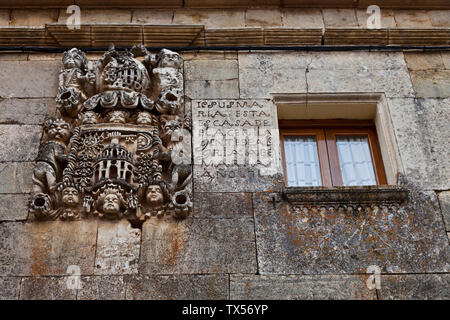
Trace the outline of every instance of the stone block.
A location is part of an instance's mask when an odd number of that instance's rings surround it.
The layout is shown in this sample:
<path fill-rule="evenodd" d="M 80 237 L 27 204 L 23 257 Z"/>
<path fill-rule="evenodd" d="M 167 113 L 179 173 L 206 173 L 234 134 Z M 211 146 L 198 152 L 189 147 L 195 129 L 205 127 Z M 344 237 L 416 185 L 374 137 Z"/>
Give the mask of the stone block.
<path fill-rule="evenodd" d="M 256 8 L 254 9 L 247 9 L 245 16 L 245 27 L 282 27 L 282 19 L 281 10 L 273 8 L 271 9 L 262 9 Z"/>
<path fill-rule="evenodd" d="M 136 273 L 139 259 L 140 250 L 141 230 L 131 227 L 130 222 L 125 219 L 120 221 L 100 221 L 98 225 L 97 246 L 95 258 L 95 274 L 104 275 L 115 275 Z"/>
<path fill-rule="evenodd" d="M 405 52 L 404 54 L 406 63 L 409 70 L 416 70 L 439 69 L 444 69 L 444 65 L 442 57 L 440 52 L 429 52 L 425 53 L 411 52 Z"/>
<path fill-rule="evenodd" d="M 343 299 L 348 300 L 360 299 L 369 300 L 376 300 L 376 295 L 375 290 L 369 290 L 366 285 L 367 276 L 361 275 L 290 275 L 286 276 L 280 275 L 230 275 L 230 300 L 304 300 L 308 299 L 321 300 L 339 300 Z"/>
<path fill-rule="evenodd" d="M 0 194 L 5 193 L 30 193 L 32 185 L 31 179 L 34 168 L 34 163 L 30 162 L 5 162 L 0 164 Z"/>
<path fill-rule="evenodd" d="M 37 156 L 41 137 L 42 127 L 37 125 L 0 125 L 0 144 L 2 147 L 0 150 L 0 161 L 33 161 Z"/>
<path fill-rule="evenodd" d="M 443 61 L 445 69 L 449 69 L 450 71 L 450 52 L 446 51 L 442 51 L 441 54 Z"/>
<path fill-rule="evenodd" d="M 20 194 L 0 194 L 0 221 L 9 221 L 26 220 L 28 215 L 28 195 Z"/>
<path fill-rule="evenodd" d="M 394 10 L 395 19 L 397 24 L 397 28 L 428 28 L 432 27 L 431 21 L 427 13 L 427 11 L 423 10 Z"/>
<path fill-rule="evenodd" d="M 226 28 L 230 28 L 245 27 L 245 10 L 241 9 L 231 9 L 227 10 L 215 9 L 178 9 L 174 11 L 173 24 L 204 25 L 207 29 Z"/>
<path fill-rule="evenodd" d="M 423 70 L 419 71 L 410 71 L 411 79 L 417 97 L 426 98 L 426 97 L 435 98 L 445 98 L 450 97 L 450 70 Z"/>
<path fill-rule="evenodd" d="M 282 19 L 283 27 L 290 28 L 324 28 L 323 18 L 322 13 L 320 9 L 312 9 L 306 8 L 304 9 L 290 8 L 288 9 L 283 9 L 282 14 Z"/>
<path fill-rule="evenodd" d="M 132 23 L 143 24 L 167 25 L 172 23 L 173 15 L 173 10 L 158 10 L 144 9 L 139 10 L 133 10 L 132 19 Z"/>
<path fill-rule="evenodd" d="M 447 232 L 448 231 L 450 231 L 450 191 L 443 191 L 438 194 L 439 202 L 440 202 L 440 206 L 445 223 Z"/>
<path fill-rule="evenodd" d="M 256 273 L 256 260 L 255 241 L 253 227 L 253 219 L 249 218 L 233 219 L 188 219 L 184 221 L 178 221 L 150 220 L 144 223 L 142 233 L 141 260 L 139 274 L 170 274 L 179 273 L 192 274 L 215 273 Z"/>
<path fill-rule="evenodd" d="M 25 53 L 7 52 L 1 52 L 0 55 L 0 61 L 24 61 L 28 60 L 28 57 L 29 53 Z"/>
<path fill-rule="evenodd" d="M 72 265 L 79 267 L 81 274 L 87 275 L 93 274 L 94 263 L 97 232 L 97 225 L 96 221 L 79 221 L 75 222 L 55 221 L 50 222 L 45 222 L 21 223 L 7 222 L 0 224 L 0 246 L 2 250 L 0 254 L 0 275 L 22 275 L 26 276 L 49 275 L 63 275 L 67 274 L 68 267 Z"/>
<path fill-rule="evenodd" d="M 8 98 L 39 97 L 50 97 L 54 98 L 57 92 L 58 84 L 58 76 L 60 69 L 60 62 L 56 61 L 0 61 L 0 68 L 2 71 L 0 74 L 0 82 L 3 84 L 0 89 L 0 96 Z"/>
<path fill-rule="evenodd" d="M 13 99 L 5 99 L 0 102 L 0 124 L 42 124 L 47 116 L 52 116 L 56 114 L 56 104 L 54 98 L 19 99 Z"/>
<path fill-rule="evenodd" d="M 127 9 L 81 9 L 81 24 L 112 24 L 110 23 L 119 24 L 126 24 L 131 23 L 132 10 Z M 61 13 L 59 17 L 58 23 L 66 24 L 67 19 L 70 15 L 65 10 L 61 10 Z"/>
<path fill-rule="evenodd" d="M 379 291 L 379 295 L 380 299 L 385 300 L 450 300 L 450 293 L 449 289 L 450 285 L 450 274 L 411 274 L 409 275 L 381 275 L 381 288 Z"/>
<path fill-rule="evenodd" d="M 0 12 L 0 26 L 8 26 L 10 22 L 10 17 L 11 13 L 10 10 L 6 9 L 1 9 Z"/>
<path fill-rule="evenodd" d="M 341 28 L 358 27 L 358 23 L 357 21 L 355 9 L 323 9 L 322 11 L 324 22 L 326 28 Z"/>
<path fill-rule="evenodd" d="M 381 16 L 381 24 L 380 28 L 384 29 L 387 28 L 395 28 L 396 26 L 395 18 L 394 17 L 394 13 L 392 9 L 391 9 L 384 8 L 380 10 Z M 371 13 L 367 13 L 367 8 L 363 9 L 358 9 L 356 10 L 356 14 L 358 22 L 359 27 L 366 30 L 367 26 L 368 18 L 373 14 Z"/>
<path fill-rule="evenodd" d="M 68 281 L 70 281 L 69 277 L 24 277 L 22 280 L 20 295 L 21 300 L 76 300 L 77 290 L 75 289 L 68 289 Z"/>
<path fill-rule="evenodd" d="M 429 190 L 445 190 L 450 188 L 450 173 L 449 134 L 447 129 L 450 125 L 448 114 L 448 107 L 449 99 L 389 99 L 389 108 L 402 163 L 404 168 L 406 177 L 411 181 Z"/>
<path fill-rule="evenodd" d="M 223 300 L 228 299 L 228 276 L 223 274 L 215 275 L 171 275 L 149 276 L 142 275 L 136 276 L 126 276 L 126 298 L 132 300 Z"/>
<path fill-rule="evenodd" d="M 294 52 L 296 53 L 284 54 L 275 53 L 271 54 L 259 54 L 239 53 L 239 62 L 240 98 L 270 98 L 272 93 L 298 93 L 306 91 L 306 81 L 305 79 L 306 67 L 309 61 L 307 60 L 308 54 L 303 52 Z"/>
<path fill-rule="evenodd" d="M 61 60 L 61 54 L 57 53 L 45 53 L 37 52 L 33 52 L 28 54 L 28 60 L 39 61 L 48 61 L 57 60 L 59 63 Z"/>
<path fill-rule="evenodd" d="M 320 274 L 365 273 L 368 267 L 372 265 L 379 266 L 383 273 L 411 273 L 446 272 L 450 269 L 448 240 L 446 239 L 441 215 L 433 193 L 415 198 L 414 202 L 415 208 L 411 209 L 403 206 L 381 205 L 377 208 L 364 207 L 360 213 L 347 209 L 333 208 L 326 204 L 308 207 L 282 202 L 274 205 L 270 194 L 259 193 L 254 196 L 254 206 L 259 274 Z"/>
<path fill-rule="evenodd" d="M 450 27 L 450 10 L 431 10 L 426 12 L 430 20 L 433 27 L 448 28 Z"/>
<path fill-rule="evenodd" d="M 194 158 L 194 190 L 198 192 L 250 192 L 279 189 L 281 185 L 280 175 L 282 171 L 279 150 L 279 142 L 275 111 L 276 109 L 272 102 L 267 100 L 196 100 L 192 101 Z"/>
<path fill-rule="evenodd" d="M 209 80 L 213 81 L 226 80 L 231 80 L 238 79 L 238 62 L 233 60 L 193 60 L 189 61 L 186 61 L 184 65 L 185 71 L 185 80 Z"/>
<path fill-rule="evenodd" d="M 0 277 L 0 300 L 16 300 L 19 298 L 20 284 L 21 278 L 19 277 Z"/>
<path fill-rule="evenodd" d="M 196 218 L 207 218 L 211 219 L 214 218 L 219 219 L 223 218 L 234 219 L 249 217 L 253 217 L 252 202 L 252 198 L 250 193 L 209 193 L 199 192 L 194 194 L 194 209 L 193 216 Z"/>
<path fill-rule="evenodd" d="M 189 80 L 185 81 L 185 95 L 192 99 L 231 99 L 239 97 L 239 82 L 237 78 L 232 80 L 217 81 L 205 80 Z"/>
<path fill-rule="evenodd" d="M 81 287 L 77 293 L 77 300 L 125 300 L 125 283 L 122 276 L 82 276 L 80 280 L 81 280 Z"/>
<path fill-rule="evenodd" d="M 10 26 L 16 26 L 39 27 L 44 27 L 48 23 L 55 23 L 58 21 L 59 11 L 58 9 L 12 9 L 11 13 L 11 17 Z"/>

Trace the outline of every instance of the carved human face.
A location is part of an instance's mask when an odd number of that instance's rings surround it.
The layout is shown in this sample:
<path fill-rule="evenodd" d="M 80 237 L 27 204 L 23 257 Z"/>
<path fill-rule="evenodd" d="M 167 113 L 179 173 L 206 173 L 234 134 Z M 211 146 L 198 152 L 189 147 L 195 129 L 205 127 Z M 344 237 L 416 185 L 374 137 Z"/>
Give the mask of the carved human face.
<path fill-rule="evenodd" d="M 102 209 L 103 209 L 103 212 L 109 214 L 115 214 L 119 212 L 120 208 L 120 201 L 119 197 L 115 194 L 109 194 L 105 196 Z"/>
<path fill-rule="evenodd" d="M 70 129 L 69 124 L 64 121 L 65 120 L 58 119 L 53 121 L 48 125 L 48 127 L 47 132 L 50 139 L 59 141 L 64 142 L 68 141 L 68 140 L 70 136 Z"/>
<path fill-rule="evenodd" d="M 152 118 L 150 114 L 151 113 L 145 112 L 140 112 L 138 115 L 136 122 L 138 124 L 148 125 L 152 124 Z"/>
<path fill-rule="evenodd" d="M 65 68 L 69 69 L 70 68 L 81 68 L 83 64 L 84 60 L 82 56 L 76 52 L 71 50 L 64 56 L 63 64 Z"/>
<path fill-rule="evenodd" d="M 120 111 L 112 111 L 108 116 L 110 124 L 111 123 L 119 123 L 124 124 L 126 121 L 126 116 L 124 112 Z"/>
<path fill-rule="evenodd" d="M 172 52 L 165 52 L 162 56 L 158 66 L 160 68 L 177 68 L 180 66 L 181 60 L 179 54 Z"/>
<path fill-rule="evenodd" d="M 164 133 L 164 137 L 168 137 L 172 135 L 173 133 L 181 128 L 181 122 L 177 120 L 170 120 L 165 123 L 163 128 Z"/>
<path fill-rule="evenodd" d="M 95 112 L 89 111 L 87 112 L 85 112 L 82 116 L 82 124 L 96 124 L 97 122 L 97 116 Z"/>
<path fill-rule="evenodd" d="M 79 201 L 79 193 L 77 189 L 73 187 L 67 187 L 63 189 L 62 194 L 62 200 L 65 205 L 69 207 L 74 207 L 78 205 Z"/>
<path fill-rule="evenodd" d="M 163 203 L 163 194 L 160 186 L 158 185 L 150 185 L 149 187 L 148 185 L 146 196 L 147 203 L 151 205 L 152 206 L 159 205 Z"/>

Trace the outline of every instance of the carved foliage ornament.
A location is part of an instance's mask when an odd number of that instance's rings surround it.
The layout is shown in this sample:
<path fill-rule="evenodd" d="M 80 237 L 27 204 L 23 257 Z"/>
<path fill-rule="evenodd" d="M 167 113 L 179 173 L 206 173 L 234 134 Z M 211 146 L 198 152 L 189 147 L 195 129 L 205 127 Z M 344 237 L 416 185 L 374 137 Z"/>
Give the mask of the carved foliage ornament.
<path fill-rule="evenodd" d="M 44 125 L 44 134 L 32 179 L 33 191 L 30 201 L 30 210 L 39 220 L 76 220 L 93 216 L 109 219 L 125 218 L 138 221 L 170 215 L 176 218 L 185 218 L 191 209 L 191 186 L 192 168 L 190 162 L 190 115 L 184 110 L 183 89 L 183 61 L 179 54 L 165 49 L 157 54 L 150 53 L 142 46 L 135 46 L 130 51 L 120 52 L 111 47 L 95 64 L 87 59 L 83 52 L 74 48 L 63 54 L 61 71 L 59 77 L 59 90 L 56 98 L 58 118 L 48 118 Z"/>

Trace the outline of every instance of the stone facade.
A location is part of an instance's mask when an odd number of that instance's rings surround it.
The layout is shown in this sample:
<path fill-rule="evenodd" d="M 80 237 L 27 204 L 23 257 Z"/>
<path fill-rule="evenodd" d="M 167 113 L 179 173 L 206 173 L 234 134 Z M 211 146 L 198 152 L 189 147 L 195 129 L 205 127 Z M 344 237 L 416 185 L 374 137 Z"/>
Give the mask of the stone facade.
<path fill-rule="evenodd" d="M 5 299 L 449 299 L 450 171 L 449 155 L 450 57 L 448 51 L 420 52 L 375 52 L 362 50 L 321 52 L 281 50 L 223 50 L 209 51 L 187 50 L 178 52 L 184 62 L 180 70 L 184 92 L 180 112 L 192 115 L 192 184 L 188 185 L 192 208 L 184 219 L 153 218 L 107 220 L 88 215 L 75 221 L 38 221 L 28 209 L 29 197 L 35 194 L 32 178 L 41 145 L 47 141 L 45 129 L 47 116 L 57 117 L 61 103 L 54 100 L 62 90 L 58 78 L 62 65 L 63 53 L 0 53 L 0 167 L 0 298 Z M 285 188 L 280 156 L 275 95 L 335 95 L 379 93 L 385 103 L 398 155 L 398 179 L 393 187 L 292 190 Z M 225 12 L 213 9 L 165 8 L 157 10 L 90 9 L 83 12 L 84 23 L 175 24 L 202 24 L 206 29 L 235 28 L 328 28 L 341 27 L 364 28 L 363 9 L 320 9 L 232 8 Z M 255 133 L 271 161 L 240 164 L 237 154 L 230 163 L 205 163 L 203 155 L 215 147 L 203 145 L 205 130 L 230 130 L 236 128 Z M 449 10 L 409 10 L 386 9 L 381 16 L 387 28 L 449 28 Z M 64 10 L 5 9 L 0 21 L 5 26 L 27 26 L 42 27 L 47 23 L 65 21 Z M 367 268 L 373 265 L 380 267 L 381 288 L 371 289 L 367 286 Z M 97 63 L 105 53 L 88 53 L 87 58 Z M 68 266 L 77 266 L 80 277 L 73 287 L 74 275 Z M 224 142 L 225 150 L 236 150 Z M 66 119 L 75 119 L 75 115 L 65 114 Z"/>

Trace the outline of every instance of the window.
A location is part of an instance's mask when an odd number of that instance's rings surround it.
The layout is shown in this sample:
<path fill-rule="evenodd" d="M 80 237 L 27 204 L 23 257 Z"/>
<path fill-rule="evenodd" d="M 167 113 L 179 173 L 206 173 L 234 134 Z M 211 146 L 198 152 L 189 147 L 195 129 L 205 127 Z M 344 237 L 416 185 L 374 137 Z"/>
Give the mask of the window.
<path fill-rule="evenodd" d="M 386 184 L 386 179 L 374 125 L 372 121 L 349 121 L 329 120 L 325 121 L 311 120 L 280 120 L 279 124 L 285 177 L 288 186 L 357 186 Z"/>

